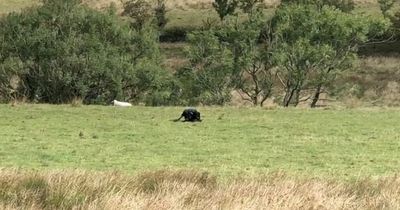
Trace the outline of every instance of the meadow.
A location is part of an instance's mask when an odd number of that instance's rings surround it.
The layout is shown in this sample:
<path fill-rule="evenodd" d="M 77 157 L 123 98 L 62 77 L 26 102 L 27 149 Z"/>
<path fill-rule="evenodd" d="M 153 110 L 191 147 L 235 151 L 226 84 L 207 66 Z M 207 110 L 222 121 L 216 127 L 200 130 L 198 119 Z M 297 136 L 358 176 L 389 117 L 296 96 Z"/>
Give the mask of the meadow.
<path fill-rule="evenodd" d="M 182 108 L 174 107 L 136 107 L 125 109 L 108 106 L 90 106 L 72 107 L 68 105 L 55 106 L 51 105 L 0 105 L 0 162 L 2 167 L 19 167 L 29 169 L 70 169 L 119 170 L 129 172 L 170 168 L 203 170 L 224 177 L 234 177 L 242 174 L 251 176 L 281 170 L 291 174 L 312 176 L 335 177 L 342 179 L 352 179 L 360 177 L 390 175 L 399 172 L 400 150 L 400 110 L 371 108 L 338 110 L 278 109 L 219 107 L 200 107 L 204 121 L 200 123 L 176 123 L 169 120 L 179 117 Z"/>

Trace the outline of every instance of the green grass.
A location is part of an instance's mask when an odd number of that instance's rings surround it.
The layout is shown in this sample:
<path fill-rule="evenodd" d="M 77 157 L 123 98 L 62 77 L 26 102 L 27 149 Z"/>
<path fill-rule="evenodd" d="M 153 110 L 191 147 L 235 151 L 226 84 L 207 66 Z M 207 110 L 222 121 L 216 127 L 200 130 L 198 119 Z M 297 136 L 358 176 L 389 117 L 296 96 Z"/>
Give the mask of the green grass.
<path fill-rule="evenodd" d="M 203 25 L 203 22 L 208 20 L 209 19 L 214 21 L 218 21 L 219 19 L 217 13 L 212 9 L 189 9 L 185 10 L 179 9 L 173 9 L 168 11 L 167 16 L 168 20 L 169 20 L 168 24 L 166 26 L 167 30 L 169 28 L 177 28 L 175 27 L 184 28 L 188 28 L 192 29 L 194 28 L 198 28 Z"/>
<path fill-rule="evenodd" d="M 167 16 L 169 21 L 167 25 L 166 24 L 166 29 L 173 28 L 182 28 L 195 29 L 199 28 L 203 26 L 205 22 L 212 23 L 219 23 L 220 20 L 216 11 L 212 8 L 206 8 L 204 9 L 172 9 L 168 11 Z M 274 8 L 267 8 L 263 10 L 267 17 L 271 17 L 274 11 Z M 245 16 L 241 13 L 239 13 L 239 17 Z"/>
<path fill-rule="evenodd" d="M 282 109 L 270 110 L 254 108 L 200 108 L 204 119 L 203 123 L 175 123 L 168 120 L 178 117 L 182 108 L 167 107 L 163 108 L 137 107 L 126 109 L 98 106 L 86 106 L 80 107 L 41 105 L 23 105 L 15 107 L 0 105 L 0 167 L 13 167 L 49 169 L 78 168 L 100 170 L 119 170 L 131 172 L 166 168 L 199 169 L 222 175 L 255 174 L 279 170 L 290 173 L 347 178 L 392 174 L 400 170 L 400 109 L 321 110 Z"/>

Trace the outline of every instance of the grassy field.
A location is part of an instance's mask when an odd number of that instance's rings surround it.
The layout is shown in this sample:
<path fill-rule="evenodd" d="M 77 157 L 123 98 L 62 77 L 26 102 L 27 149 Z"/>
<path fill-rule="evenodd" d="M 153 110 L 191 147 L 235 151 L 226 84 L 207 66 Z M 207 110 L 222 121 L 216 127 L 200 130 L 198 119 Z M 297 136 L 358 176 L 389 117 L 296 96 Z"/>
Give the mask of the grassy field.
<path fill-rule="evenodd" d="M 80 107 L 41 105 L 19 105 L 15 107 L 8 105 L 0 105 L 0 167 L 15 167 L 45 169 L 73 169 L 118 170 L 130 172 L 170 168 L 175 169 L 188 169 L 204 170 L 219 176 L 228 177 L 244 174 L 252 176 L 267 172 L 283 170 L 288 173 L 312 176 L 333 177 L 341 179 L 352 179 L 360 177 L 389 175 L 398 172 L 400 168 L 400 133 L 400 110 L 396 109 L 320 110 L 282 109 L 270 110 L 254 108 L 200 108 L 204 119 L 203 123 L 176 123 L 168 121 L 179 116 L 182 108 L 162 107 L 158 108 L 144 107 L 136 107 L 125 109 L 102 106 L 84 106 Z"/>
<path fill-rule="evenodd" d="M 182 109 L 178 107 L 134 107 L 125 109 L 107 106 L 36 105 L 21 104 L 17 105 L 0 105 L 0 209 L 28 209 L 32 210 L 55 209 L 253 209 L 400 209 L 400 180 L 398 176 L 400 157 L 399 151 L 400 147 L 400 110 L 379 108 L 315 110 L 303 109 L 275 109 L 220 107 L 199 107 L 203 117 L 202 123 L 176 123 L 169 120 L 178 117 Z"/>

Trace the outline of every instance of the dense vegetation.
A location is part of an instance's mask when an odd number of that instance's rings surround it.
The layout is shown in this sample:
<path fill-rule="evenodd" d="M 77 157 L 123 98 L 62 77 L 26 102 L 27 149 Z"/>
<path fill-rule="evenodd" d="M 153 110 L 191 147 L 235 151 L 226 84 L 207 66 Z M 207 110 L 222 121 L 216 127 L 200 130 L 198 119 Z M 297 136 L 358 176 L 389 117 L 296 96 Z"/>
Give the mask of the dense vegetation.
<path fill-rule="evenodd" d="M 0 52 L 0 89 L 3 100 L 23 97 L 31 101 L 54 103 L 63 103 L 68 102 L 75 98 L 80 98 L 86 103 L 106 103 L 115 98 L 121 98 L 133 100 L 144 100 L 162 88 L 162 83 L 153 82 L 157 80 L 168 81 L 160 67 L 160 57 L 157 42 L 157 33 L 151 25 L 146 25 L 139 30 L 132 29 L 116 15 L 112 8 L 108 11 L 103 13 L 79 5 L 79 1 L 73 0 L 64 1 L 58 0 L 43 1 L 43 6 L 25 11 L 19 14 L 14 13 L 1 20 L 0 27 L 1 45 Z"/>
<path fill-rule="evenodd" d="M 166 33 L 165 26 L 167 22 L 165 3 L 161 0 L 154 6 L 142 0 L 126 1 L 123 6 L 122 17 L 117 15 L 115 7 L 111 7 L 105 11 L 91 9 L 81 4 L 79 0 L 44 0 L 40 6 L 4 16 L 0 21 L 0 37 L 2 41 L 0 47 L 0 97 L 1 101 L 24 100 L 34 102 L 65 103 L 78 99 L 87 104 L 108 104 L 113 98 L 149 105 L 179 105 L 216 104 L 221 105 L 231 102 L 233 93 L 240 95 L 243 100 L 262 106 L 266 100 L 271 98 L 283 106 L 296 106 L 302 101 L 308 101 L 311 107 L 317 106 L 321 94 L 329 92 L 339 76 L 356 68 L 357 53 L 359 46 L 372 41 L 381 41 L 387 38 L 389 34 L 396 34 L 396 13 L 392 12 L 393 2 L 386 0 L 380 1 L 383 16 L 378 18 L 352 12 L 355 4 L 351 1 L 314 0 L 306 1 L 283 1 L 272 15 L 265 16 L 262 1 L 252 0 L 215 1 L 213 5 L 220 17 L 219 21 L 211 20 L 205 21 L 203 27 L 187 34 L 188 45 L 185 55 L 189 63 L 171 72 L 163 68 L 163 57 L 159 50 L 159 42 Z"/>

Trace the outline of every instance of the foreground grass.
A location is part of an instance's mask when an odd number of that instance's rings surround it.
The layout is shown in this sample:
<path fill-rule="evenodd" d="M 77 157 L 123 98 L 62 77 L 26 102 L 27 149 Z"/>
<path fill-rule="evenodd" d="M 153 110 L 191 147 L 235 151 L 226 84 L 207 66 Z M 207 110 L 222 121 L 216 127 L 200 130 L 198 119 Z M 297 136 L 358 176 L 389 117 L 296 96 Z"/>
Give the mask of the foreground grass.
<path fill-rule="evenodd" d="M 204 121 L 200 123 L 176 123 L 169 121 L 180 116 L 182 108 L 174 107 L 155 108 L 147 107 L 134 107 L 126 109 L 101 106 L 84 106 L 80 107 L 43 105 L 22 105 L 14 107 L 7 105 L 0 105 L 0 167 L 14 167 L 48 169 L 76 168 L 102 170 L 140 171 L 167 168 L 198 169 L 205 170 L 217 175 L 228 176 L 235 176 L 239 174 L 254 175 L 271 171 L 283 170 L 288 173 L 318 176 L 332 176 L 347 179 L 351 179 L 363 176 L 380 176 L 398 172 L 400 163 L 400 109 L 316 110 L 284 109 L 270 110 L 255 108 L 212 108 L 208 107 L 200 108 Z"/>
<path fill-rule="evenodd" d="M 400 177 L 389 177 L 377 179 L 364 179 L 351 182 L 342 182 L 319 179 L 300 179 L 277 173 L 251 179 L 236 178 L 223 183 L 208 174 L 194 171 L 174 171 L 170 170 L 147 172 L 136 175 L 125 175 L 118 173 L 105 173 L 81 171 L 64 171 L 38 172 L 4 169 L 0 169 L 0 209 L 146 209 L 162 210 L 167 209 L 306 209 L 400 209 Z"/>

